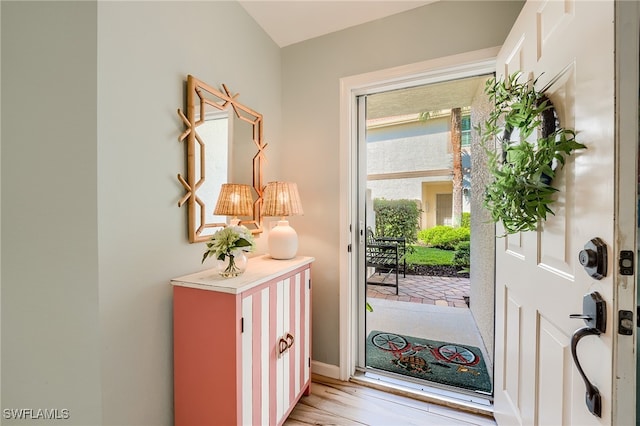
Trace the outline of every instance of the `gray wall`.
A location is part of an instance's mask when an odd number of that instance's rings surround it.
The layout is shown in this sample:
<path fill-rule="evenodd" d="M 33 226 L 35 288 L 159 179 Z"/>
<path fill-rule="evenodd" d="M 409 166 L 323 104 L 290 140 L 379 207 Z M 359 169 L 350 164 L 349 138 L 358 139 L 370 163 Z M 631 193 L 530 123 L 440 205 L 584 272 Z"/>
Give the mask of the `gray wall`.
<path fill-rule="evenodd" d="M 2 228 L 2 408 L 68 408 L 71 418 L 63 424 L 164 425 L 173 424 L 171 298 L 170 278 L 212 266 L 200 263 L 204 245 L 187 243 L 186 210 L 176 207 L 184 192 L 175 175 L 186 171 L 184 145 L 176 140 L 184 128 L 175 111 L 184 107 L 186 74 L 190 73 L 216 87 L 225 82 L 243 103 L 264 114 L 266 141 L 278 144 L 281 130 L 281 51 L 236 2 L 2 2 L 2 124 Z M 277 169 L 269 168 L 264 179 L 273 179 Z"/>
<path fill-rule="evenodd" d="M 2 2 L 2 164 L 2 290 L 1 324 L 2 328 L 2 408 L 54 408 L 70 410 L 71 420 L 68 424 L 98 424 L 101 416 L 100 363 L 101 358 L 98 291 L 97 134 L 97 104 L 96 3 Z M 3 424 L 14 423 L 3 419 Z"/>
<path fill-rule="evenodd" d="M 169 278 L 213 266 L 200 263 L 205 244 L 188 244 L 186 237 L 186 208 L 179 209 L 176 202 L 185 193 L 175 174 L 186 172 L 184 144 L 178 142 L 178 134 L 185 128 L 175 111 L 179 107 L 184 109 L 184 81 L 190 73 L 219 89 L 223 82 L 246 105 L 264 114 L 266 141 L 277 145 L 280 138 L 280 50 L 236 2 L 100 2 L 98 18 L 98 216 L 103 415 L 105 424 L 120 423 L 121 418 L 154 424 L 170 423 L 172 408 L 171 294 Z M 151 398 L 142 405 L 130 403 L 138 396 Z M 269 163 L 265 179 L 277 173 Z M 266 152 L 270 162 L 274 160 L 269 145 Z"/>
<path fill-rule="evenodd" d="M 339 364 L 339 258 L 342 254 L 339 245 L 339 188 L 347 182 L 340 182 L 339 169 L 339 82 L 340 78 L 480 49 L 501 45 L 522 6 L 522 2 L 444 1 L 435 3 L 397 15 L 289 46 L 283 49 L 283 98 L 282 113 L 285 120 L 283 139 L 278 147 L 282 159 L 295 159 L 295 166 L 282 167 L 282 175 L 298 183 L 306 215 L 291 221 L 300 236 L 300 252 L 317 257 L 314 266 L 313 359 L 333 366 Z"/>

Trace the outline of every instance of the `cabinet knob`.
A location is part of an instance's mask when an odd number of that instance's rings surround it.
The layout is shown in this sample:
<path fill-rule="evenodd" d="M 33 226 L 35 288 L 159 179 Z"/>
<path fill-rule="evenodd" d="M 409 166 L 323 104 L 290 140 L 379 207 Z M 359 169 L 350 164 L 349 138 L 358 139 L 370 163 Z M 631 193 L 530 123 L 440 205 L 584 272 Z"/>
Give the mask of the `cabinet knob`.
<path fill-rule="evenodd" d="M 288 343 L 284 338 L 280 338 L 278 343 L 279 347 L 279 355 L 281 355 L 289 348 Z"/>

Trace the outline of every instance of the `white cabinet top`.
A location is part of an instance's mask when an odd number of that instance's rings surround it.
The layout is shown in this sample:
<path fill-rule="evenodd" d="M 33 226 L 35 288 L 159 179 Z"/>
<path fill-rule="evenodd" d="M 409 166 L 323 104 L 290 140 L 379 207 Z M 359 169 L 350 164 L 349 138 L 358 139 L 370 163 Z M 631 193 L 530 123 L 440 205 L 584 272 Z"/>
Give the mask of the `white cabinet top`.
<path fill-rule="evenodd" d="M 267 255 L 249 258 L 247 269 L 242 275 L 232 278 L 225 278 L 219 275 L 216 269 L 210 269 L 175 278 L 171 280 L 171 285 L 176 286 L 188 287 L 233 294 L 238 294 L 264 283 L 272 279 L 287 273 L 305 265 L 312 263 L 315 259 L 311 257 L 298 256 L 292 259 L 286 260 L 280 260 L 274 259 Z"/>

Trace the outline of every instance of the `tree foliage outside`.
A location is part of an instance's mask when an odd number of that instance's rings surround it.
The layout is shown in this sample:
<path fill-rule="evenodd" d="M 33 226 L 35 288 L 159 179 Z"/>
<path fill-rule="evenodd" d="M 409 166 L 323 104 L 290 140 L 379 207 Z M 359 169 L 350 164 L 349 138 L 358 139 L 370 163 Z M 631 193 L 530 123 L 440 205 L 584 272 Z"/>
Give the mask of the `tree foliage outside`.
<path fill-rule="evenodd" d="M 389 200 L 377 198 L 372 201 L 376 219 L 375 221 L 376 235 L 382 237 L 404 237 L 408 245 L 417 242 L 419 218 L 421 211 L 416 201 L 407 199 L 395 200 Z"/>

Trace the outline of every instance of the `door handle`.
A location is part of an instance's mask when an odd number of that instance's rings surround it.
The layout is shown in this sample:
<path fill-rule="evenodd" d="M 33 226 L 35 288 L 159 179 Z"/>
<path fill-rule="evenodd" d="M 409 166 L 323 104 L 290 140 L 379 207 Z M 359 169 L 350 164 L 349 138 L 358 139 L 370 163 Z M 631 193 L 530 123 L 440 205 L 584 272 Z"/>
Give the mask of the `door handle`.
<path fill-rule="evenodd" d="M 583 296 L 583 313 L 570 315 L 571 318 L 584 320 L 587 326 L 579 329 L 574 332 L 571 339 L 571 352 L 573 360 L 585 384 L 586 389 L 585 400 L 588 409 L 594 416 L 601 417 L 601 395 L 597 387 L 590 382 L 585 373 L 579 361 L 577 353 L 577 347 L 580 340 L 587 336 L 594 335 L 598 336 L 606 331 L 606 303 L 596 291 Z"/>
<path fill-rule="evenodd" d="M 282 356 L 284 353 L 288 348 L 288 343 L 284 338 L 280 338 L 278 342 L 279 348 L 279 356 Z"/>
<path fill-rule="evenodd" d="M 283 337 L 279 338 L 278 345 L 278 355 L 281 356 L 288 350 L 293 346 L 294 341 L 294 337 L 291 333 L 287 333 L 285 337 Z"/>
<path fill-rule="evenodd" d="M 291 348 L 293 345 L 294 341 L 294 337 L 292 334 L 288 333 L 287 333 L 286 337 L 287 345 L 287 349 Z"/>
<path fill-rule="evenodd" d="M 574 362 L 585 384 L 586 389 L 585 400 L 587 407 L 592 414 L 598 417 L 601 417 L 601 396 L 597 387 L 590 382 L 582 368 L 577 355 L 577 346 L 579 341 L 584 337 L 590 335 L 600 335 L 600 331 L 591 327 L 583 327 L 574 332 L 571 339 L 571 351 Z"/>
<path fill-rule="evenodd" d="M 597 329 L 601 333 L 606 332 L 606 303 L 597 291 L 587 294 L 583 297 L 583 314 L 571 314 L 569 318 L 578 319 L 583 319 L 585 323 L 588 327 Z"/>

